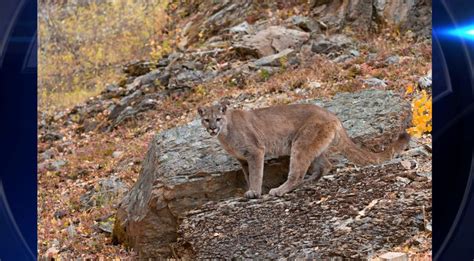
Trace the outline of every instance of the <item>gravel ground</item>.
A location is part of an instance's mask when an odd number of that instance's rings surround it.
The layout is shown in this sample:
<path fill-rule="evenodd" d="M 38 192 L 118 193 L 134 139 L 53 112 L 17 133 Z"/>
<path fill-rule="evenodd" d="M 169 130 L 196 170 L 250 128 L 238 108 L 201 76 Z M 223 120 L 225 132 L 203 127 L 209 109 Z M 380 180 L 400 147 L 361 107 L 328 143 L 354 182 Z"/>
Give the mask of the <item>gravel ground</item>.
<path fill-rule="evenodd" d="M 260 199 L 252 200 L 237 198 L 219 202 L 212 202 L 188 213 L 179 229 L 180 236 L 174 252 L 181 257 L 202 259 L 209 258 L 309 258 L 316 259 L 334 257 L 366 259 L 403 246 L 423 252 L 430 249 L 429 239 L 417 238 L 430 235 L 431 209 L 431 157 L 422 154 L 407 156 L 379 166 L 370 166 L 362 168 L 346 168 L 333 171 L 318 181 L 308 182 L 295 191 L 280 198 L 274 198 L 267 195 Z"/>

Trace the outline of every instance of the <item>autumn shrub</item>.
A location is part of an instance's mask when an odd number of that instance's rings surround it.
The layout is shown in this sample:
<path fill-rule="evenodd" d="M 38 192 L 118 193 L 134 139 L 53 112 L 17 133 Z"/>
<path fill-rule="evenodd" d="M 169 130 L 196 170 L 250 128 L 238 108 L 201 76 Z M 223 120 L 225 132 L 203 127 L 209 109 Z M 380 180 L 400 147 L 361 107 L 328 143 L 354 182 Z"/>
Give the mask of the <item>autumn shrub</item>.
<path fill-rule="evenodd" d="M 407 94 L 415 94 L 411 105 L 412 107 L 412 126 L 407 130 L 409 134 L 415 137 L 421 137 L 425 133 L 430 133 L 432 130 L 432 97 L 429 96 L 425 90 L 423 90 L 420 92 L 413 92 L 413 87 L 409 86 L 407 90 Z"/>
<path fill-rule="evenodd" d="M 163 40 L 161 31 L 166 21 L 165 11 L 167 1 L 133 0 L 93 0 L 85 4 L 79 4 L 75 1 L 69 1 L 65 4 L 59 5 L 46 2 L 40 3 L 38 16 L 39 24 L 38 79 L 40 109 L 69 106 L 96 94 L 105 87 L 107 83 L 118 82 L 123 77 L 120 69 L 126 63 L 132 61 L 159 57 L 168 46 L 162 47 Z"/>

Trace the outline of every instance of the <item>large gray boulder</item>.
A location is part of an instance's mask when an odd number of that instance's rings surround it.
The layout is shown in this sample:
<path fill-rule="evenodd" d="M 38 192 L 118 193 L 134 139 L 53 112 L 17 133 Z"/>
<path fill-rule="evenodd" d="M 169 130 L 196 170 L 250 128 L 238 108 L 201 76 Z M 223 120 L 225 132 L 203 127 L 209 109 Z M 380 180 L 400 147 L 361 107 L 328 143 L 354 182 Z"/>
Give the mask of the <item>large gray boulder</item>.
<path fill-rule="evenodd" d="M 250 55 L 259 58 L 275 54 L 276 53 L 281 52 L 289 48 L 297 49 L 310 38 L 310 34 L 309 33 L 280 26 L 269 26 L 269 27 L 254 34 L 243 36 L 242 40 L 233 45 L 233 48 L 238 52 L 244 55 Z"/>
<path fill-rule="evenodd" d="M 367 32 L 373 23 L 372 20 L 374 14 L 373 11 L 373 0 L 355 0 L 341 1 L 313 0 L 313 10 L 312 10 L 314 17 L 325 25 L 329 31 L 333 32 L 338 31 L 347 26 L 354 30 L 365 32 Z"/>
<path fill-rule="evenodd" d="M 197 119 L 188 124 L 159 133 L 150 144 L 137 182 L 123 199 L 118 210 L 113 235 L 115 241 L 123 243 L 135 249 L 141 257 L 170 256 L 173 251 L 169 245 L 178 239 L 177 229 L 185 212 L 201 206 L 207 202 L 242 196 L 245 184 L 239 164 L 222 149 L 216 139 L 209 136 L 201 126 Z M 329 101 L 314 100 L 309 102 L 318 104 L 336 113 L 348 130 L 349 134 L 357 142 L 363 143 L 367 148 L 378 151 L 395 139 L 405 127 L 410 118 L 410 105 L 393 92 L 374 90 L 368 90 L 356 93 L 345 93 L 339 94 Z M 279 185 L 287 178 L 288 158 L 280 159 L 267 159 L 265 167 L 264 194 L 271 187 Z"/>
<path fill-rule="evenodd" d="M 431 36 L 431 24 L 432 4 L 432 0 L 393 0 L 389 1 L 385 0 L 374 0 L 375 15 L 383 22 L 393 25 L 399 25 L 401 30 L 411 30 L 425 37 Z"/>

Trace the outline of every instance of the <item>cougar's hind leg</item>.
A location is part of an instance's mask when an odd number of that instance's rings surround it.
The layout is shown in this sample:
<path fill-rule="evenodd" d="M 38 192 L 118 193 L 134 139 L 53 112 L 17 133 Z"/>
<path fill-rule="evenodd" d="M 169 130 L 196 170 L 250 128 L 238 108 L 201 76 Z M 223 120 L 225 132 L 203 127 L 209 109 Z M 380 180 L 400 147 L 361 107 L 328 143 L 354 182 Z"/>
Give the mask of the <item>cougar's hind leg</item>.
<path fill-rule="evenodd" d="M 269 195 L 280 196 L 294 189 L 303 182 L 304 176 L 313 161 L 323 153 L 331 143 L 335 136 L 336 130 L 335 125 L 331 123 L 320 124 L 312 123 L 308 123 L 299 130 L 292 144 L 290 159 L 290 167 L 287 181 L 277 188 L 270 190 Z"/>
<path fill-rule="evenodd" d="M 325 155 L 324 153 L 314 159 L 311 164 L 307 172 L 307 176 L 305 177 L 304 181 L 312 181 L 319 180 L 319 179 L 330 171 L 332 167 L 332 165 Z"/>

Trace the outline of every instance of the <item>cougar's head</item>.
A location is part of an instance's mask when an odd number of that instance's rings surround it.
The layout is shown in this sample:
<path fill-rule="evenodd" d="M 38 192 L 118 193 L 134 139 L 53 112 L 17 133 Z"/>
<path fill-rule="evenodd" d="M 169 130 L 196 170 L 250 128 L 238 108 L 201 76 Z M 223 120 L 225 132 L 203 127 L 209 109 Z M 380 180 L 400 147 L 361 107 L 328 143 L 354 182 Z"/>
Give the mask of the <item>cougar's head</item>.
<path fill-rule="evenodd" d="M 203 126 L 204 126 L 211 136 L 215 136 L 219 134 L 221 130 L 225 127 L 226 123 L 226 118 L 225 114 L 227 110 L 229 103 L 228 101 L 224 101 L 218 104 L 206 107 L 199 107 L 198 112 L 201 118 L 201 122 Z"/>

